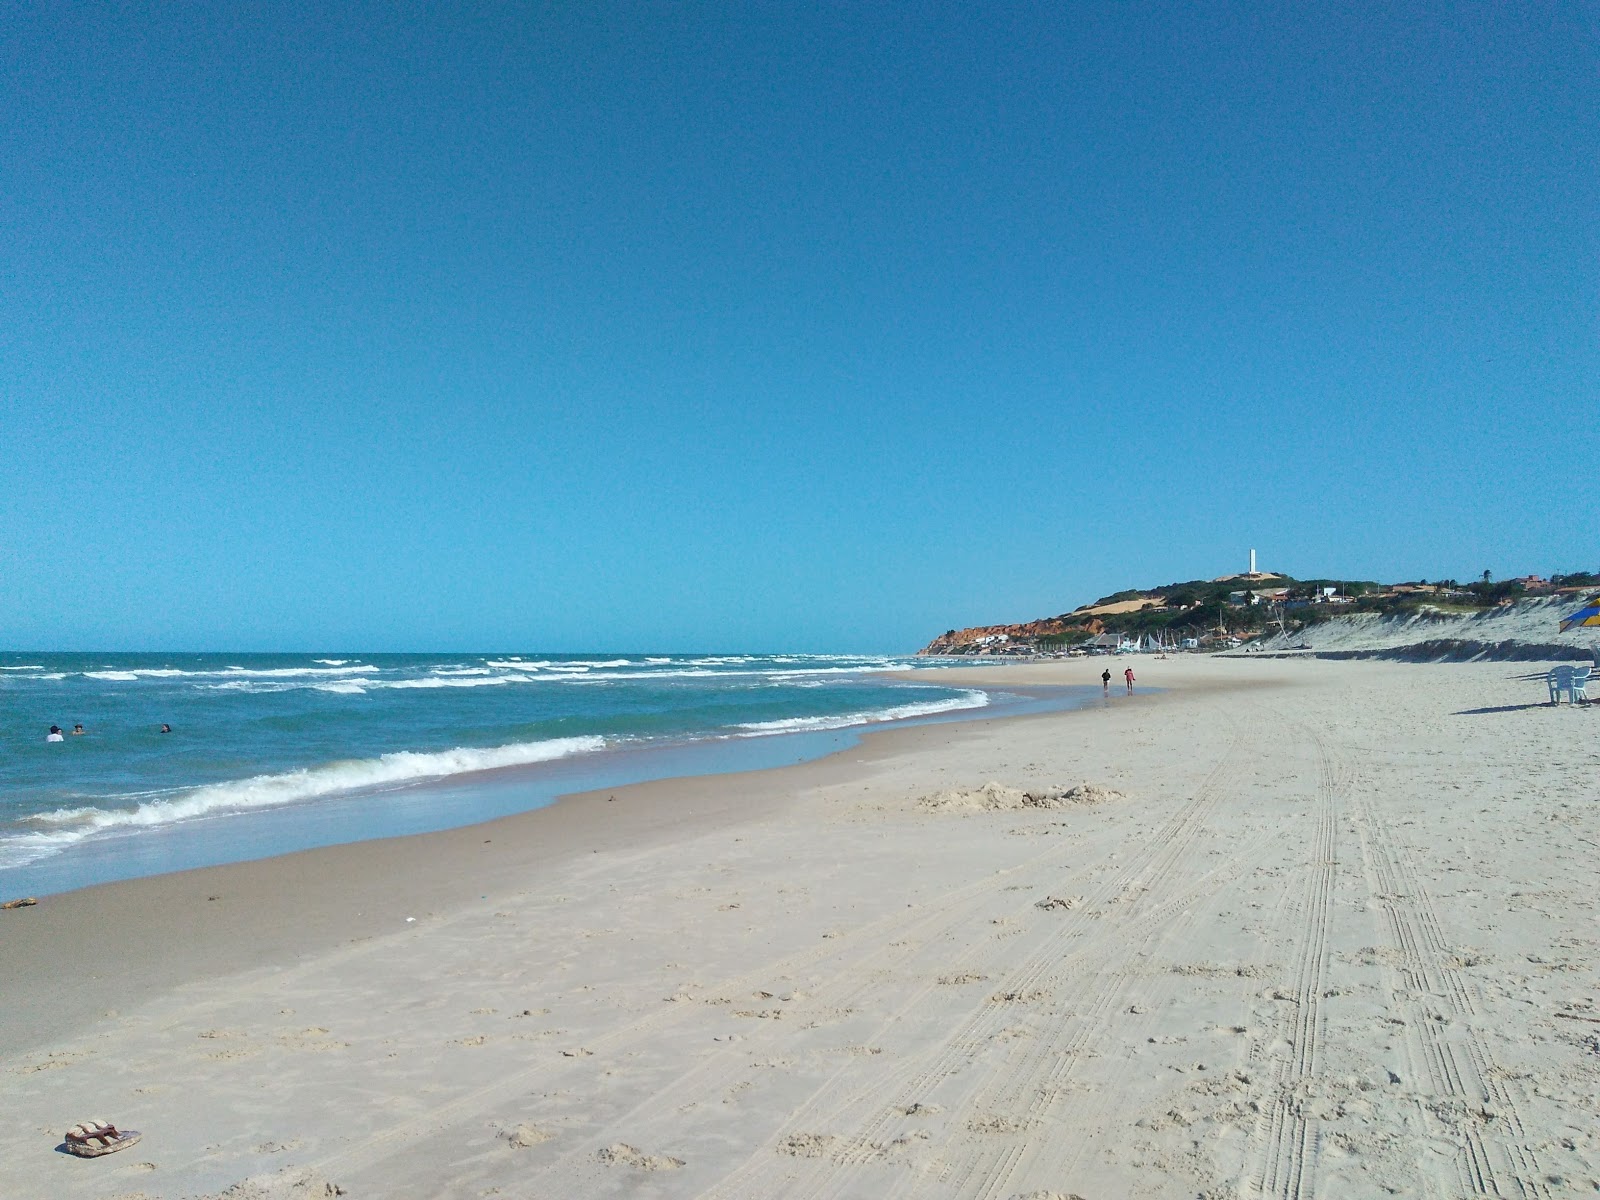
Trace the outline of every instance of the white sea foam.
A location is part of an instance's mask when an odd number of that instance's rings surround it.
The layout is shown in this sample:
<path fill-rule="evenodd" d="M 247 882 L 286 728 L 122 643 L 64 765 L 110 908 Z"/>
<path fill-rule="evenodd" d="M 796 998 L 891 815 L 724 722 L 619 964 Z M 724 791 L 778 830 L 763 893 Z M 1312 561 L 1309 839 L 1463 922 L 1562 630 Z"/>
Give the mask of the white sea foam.
<path fill-rule="evenodd" d="M 211 815 L 280 806 L 369 789 L 407 784 L 461 774 L 543 762 L 602 749 L 606 739 L 596 736 L 583 736 L 482 748 L 459 748 L 436 752 L 396 752 L 376 758 L 332 763 L 319 767 L 161 793 L 130 808 L 83 807 L 38 814 L 26 819 L 38 829 L 0 839 L 0 868 L 15 867 L 60 850 L 77 841 L 108 830 L 148 828 Z"/>
<path fill-rule="evenodd" d="M 108 668 L 98 671 L 88 671 L 83 673 L 86 678 L 119 681 L 133 681 L 143 678 L 264 678 L 325 678 L 378 673 L 380 669 L 369 665 L 256 669 L 230 666 L 223 670 L 207 670 L 193 671 L 171 668 L 136 668 L 125 670 Z"/>
<path fill-rule="evenodd" d="M 213 675 L 222 674 L 260 678 L 285 678 L 307 676 L 333 676 L 357 674 L 370 674 L 379 672 L 380 668 L 370 665 L 341 666 L 322 667 L 306 667 L 257 669 L 228 666 L 225 672 L 187 672 L 194 675 Z"/>
<path fill-rule="evenodd" d="M 466 672 L 428 675 L 419 678 L 386 680 L 367 677 L 320 680 L 297 679 L 285 680 L 244 679 L 195 685 L 208 690 L 235 691 L 251 694 L 268 694 L 306 689 L 338 694 L 366 694 L 374 689 L 421 690 L 448 688 L 464 688 L 532 682 L 535 677 L 513 673 L 492 675 L 486 671 L 478 675 Z"/>
<path fill-rule="evenodd" d="M 351 660 L 315 659 L 314 662 L 325 665 L 338 667 L 348 664 Z"/>
<path fill-rule="evenodd" d="M 763 722 L 741 724 L 735 727 L 747 732 L 734 736 L 761 736 L 781 733 L 826 730 L 905 719 L 947 712 L 980 708 L 989 705 L 989 696 L 981 690 L 972 689 L 942 700 L 908 704 L 847 714 L 801 718 L 792 718 Z"/>
<path fill-rule="evenodd" d="M 774 669 L 714 670 L 704 666 L 689 666 L 667 669 L 643 669 L 631 672 L 595 676 L 586 671 L 540 676 L 548 680 L 574 682 L 590 679 L 619 680 L 689 678 L 709 678 L 726 679 L 759 677 L 780 680 L 791 680 L 822 675 L 855 675 L 881 673 L 906 669 L 905 665 L 893 663 L 879 666 L 845 667 L 819 667 Z"/>
<path fill-rule="evenodd" d="M 43 665 L 20 665 L 18 666 L 0 666 L 0 670 L 15 671 L 20 671 L 43 670 Z"/>
<path fill-rule="evenodd" d="M 502 685 L 517 681 L 522 677 L 507 675 L 498 676 L 432 676 L 406 680 L 373 681 L 367 686 L 391 689 L 422 689 L 455 688 Z"/>
<path fill-rule="evenodd" d="M 744 674 L 760 674 L 756 672 L 713 671 L 705 668 L 682 668 L 684 669 L 641 670 L 624 674 L 603 672 L 596 675 L 587 669 L 557 673 L 548 673 L 538 677 L 550 682 L 581 683 L 612 683 L 642 679 L 687 678 L 729 678 Z"/>

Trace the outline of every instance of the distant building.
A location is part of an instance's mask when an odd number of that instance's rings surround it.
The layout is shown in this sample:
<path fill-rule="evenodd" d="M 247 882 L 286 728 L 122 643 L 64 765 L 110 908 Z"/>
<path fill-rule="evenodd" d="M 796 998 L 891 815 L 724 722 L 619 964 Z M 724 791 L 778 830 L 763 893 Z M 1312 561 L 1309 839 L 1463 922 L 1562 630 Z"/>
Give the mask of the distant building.
<path fill-rule="evenodd" d="M 1288 588 L 1263 588 L 1259 589 L 1230 591 L 1227 602 L 1235 607 L 1256 606 L 1286 599 Z"/>
<path fill-rule="evenodd" d="M 1092 651 L 1124 653 L 1135 652 L 1140 649 L 1141 641 L 1137 636 L 1113 632 L 1106 632 L 1095 636 L 1082 645 Z"/>

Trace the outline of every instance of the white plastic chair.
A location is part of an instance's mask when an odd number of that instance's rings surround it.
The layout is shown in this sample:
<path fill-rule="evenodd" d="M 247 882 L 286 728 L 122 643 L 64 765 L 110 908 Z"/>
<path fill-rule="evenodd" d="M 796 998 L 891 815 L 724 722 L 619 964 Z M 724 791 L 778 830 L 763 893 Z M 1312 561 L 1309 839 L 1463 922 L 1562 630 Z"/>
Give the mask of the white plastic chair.
<path fill-rule="evenodd" d="M 1559 704 L 1563 692 L 1567 692 L 1570 696 L 1572 685 L 1573 667 L 1565 665 L 1552 668 L 1548 673 L 1547 680 L 1551 704 Z"/>
<path fill-rule="evenodd" d="M 1570 702 L 1575 704 L 1581 701 L 1586 704 L 1590 701 L 1585 688 L 1593 670 L 1589 667 L 1571 668 L 1571 676 L 1569 684 L 1569 696 Z"/>

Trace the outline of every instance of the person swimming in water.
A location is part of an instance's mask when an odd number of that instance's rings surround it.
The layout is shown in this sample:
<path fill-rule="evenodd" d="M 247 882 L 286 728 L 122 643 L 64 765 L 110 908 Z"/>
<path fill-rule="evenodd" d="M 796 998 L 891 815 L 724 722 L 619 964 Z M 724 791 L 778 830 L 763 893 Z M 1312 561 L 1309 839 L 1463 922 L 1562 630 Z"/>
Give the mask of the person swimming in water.
<path fill-rule="evenodd" d="M 163 723 L 160 729 L 160 733 L 167 734 L 172 732 L 171 725 Z"/>
<path fill-rule="evenodd" d="M 81 723 L 76 723 L 71 731 L 74 736 L 81 736 L 85 735 L 86 731 L 84 727 Z"/>
<path fill-rule="evenodd" d="M 59 726 L 51 725 L 46 738 L 46 742 L 64 742 L 64 736 Z"/>

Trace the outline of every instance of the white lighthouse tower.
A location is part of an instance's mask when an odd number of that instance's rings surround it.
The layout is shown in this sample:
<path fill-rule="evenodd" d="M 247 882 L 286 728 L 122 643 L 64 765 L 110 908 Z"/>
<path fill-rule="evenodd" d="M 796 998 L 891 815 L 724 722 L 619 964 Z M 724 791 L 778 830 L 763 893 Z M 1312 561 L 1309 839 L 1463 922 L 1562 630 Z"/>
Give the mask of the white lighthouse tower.
<path fill-rule="evenodd" d="M 1248 574 L 1252 576 L 1257 575 L 1257 567 L 1256 550 L 1252 547 L 1249 551 L 1249 567 Z"/>

